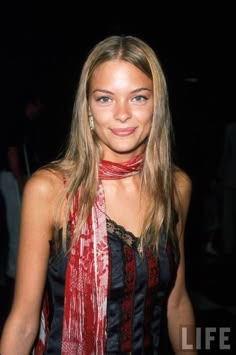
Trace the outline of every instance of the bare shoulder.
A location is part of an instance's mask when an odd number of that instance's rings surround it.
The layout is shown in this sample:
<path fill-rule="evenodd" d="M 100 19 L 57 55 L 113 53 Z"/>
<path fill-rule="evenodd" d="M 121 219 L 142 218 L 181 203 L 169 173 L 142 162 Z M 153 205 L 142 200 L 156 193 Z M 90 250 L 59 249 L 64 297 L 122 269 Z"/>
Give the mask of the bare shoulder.
<path fill-rule="evenodd" d="M 29 179 L 26 184 L 23 192 L 22 209 L 25 215 L 33 219 L 33 214 L 35 213 L 37 218 L 47 219 L 50 224 L 53 224 L 55 213 L 59 205 L 60 201 L 64 188 L 63 178 L 61 174 L 50 170 L 43 169 L 35 172 Z"/>
<path fill-rule="evenodd" d="M 176 167 L 174 171 L 174 179 L 175 187 L 178 193 L 180 193 L 180 195 L 191 195 L 192 189 L 192 182 L 190 178 L 186 172 L 182 170 L 178 167 Z"/>
<path fill-rule="evenodd" d="M 187 173 L 180 169 L 180 168 L 176 167 L 174 173 L 174 192 L 176 210 L 178 211 L 178 214 L 183 224 L 185 224 L 185 222 L 188 211 L 191 198 L 192 188 L 192 182 L 190 178 Z"/>
<path fill-rule="evenodd" d="M 37 196 L 51 201 L 51 198 L 57 196 L 62 192 L 63 188 L 63 180 L 62 175 L 57 172 L 49 170 L 43 169 L 36 171 L 29 179 L 26 184 L 24 190 L 24 195 L 32 194 L 30 195 L 33 196 Z"/>

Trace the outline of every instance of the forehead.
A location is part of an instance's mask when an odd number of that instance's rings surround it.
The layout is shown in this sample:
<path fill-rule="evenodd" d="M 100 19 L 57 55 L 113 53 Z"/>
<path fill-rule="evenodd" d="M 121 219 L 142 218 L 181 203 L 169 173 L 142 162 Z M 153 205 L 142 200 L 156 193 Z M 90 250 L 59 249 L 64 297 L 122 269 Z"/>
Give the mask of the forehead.
<path fill-rule="evenodd" d="M 133 64 L 123 60 L 117 59 L 115 60 L 106 61 L 97 66 L 97 67 L 94 71 L 91 77 L 92 80 L 99 80 L 108 79 L 112 80 L 114 78 L 122 78 L 124 79 L 129 77 L 134 79 L 145 80 L 150 80 L 150 79 L 146 74 Z"/>

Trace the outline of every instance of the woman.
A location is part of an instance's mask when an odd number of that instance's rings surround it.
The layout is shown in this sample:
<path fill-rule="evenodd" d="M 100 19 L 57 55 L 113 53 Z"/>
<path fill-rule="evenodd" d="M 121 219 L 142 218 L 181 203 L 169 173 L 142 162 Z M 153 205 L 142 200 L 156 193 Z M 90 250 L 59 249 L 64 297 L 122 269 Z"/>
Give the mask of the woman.
<path fill-rule="evenodd" d="M 171 124 L 165 78 L 154 51 L 140 39 L 130 36 L 111 36 L 97 44 L 89 55 L 83 67 L 76 97 L 68 147 L 63 158 L 36 172 L 27 183 L 24 191 L 16 288 L 13 307 L 5 326 L 0 349 L 3 354 L 13 353 L 17 349 L 17 354 L 28 354 L 37 336 L 42 300 L 46 292 L 42 317 L 44 332 L 40 331 L 37 348 L 45 346 L 45 354 L 105 354 L 132 353 L 159 354 L 161 326 L 166 314 L 170 340 L 175 353 L 181 354 L 180 325 L 194 326 L 193 310 L 185 287 L 183 235 L 191 191 L 191 183 L 186 174 L 172 164 L 170 140 Z"/>

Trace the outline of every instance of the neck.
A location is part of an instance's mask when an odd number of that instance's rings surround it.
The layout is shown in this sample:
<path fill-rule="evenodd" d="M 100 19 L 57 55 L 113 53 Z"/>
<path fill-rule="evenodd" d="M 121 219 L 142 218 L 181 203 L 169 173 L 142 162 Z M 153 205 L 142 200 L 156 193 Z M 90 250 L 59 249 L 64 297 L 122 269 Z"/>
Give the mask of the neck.
<path fill-rule="evenodd" d="M 144 155 L 145 149 L 143 146 L 141 146 L 137 149 L 133 151 L 122 153 L 118 153 L 111 150 L 104 149 L 103 154 L 104 154 L 102 159 L 108 161 L 119 163 L 122 163 L 130 160 L 140 155 Z"/>
<path fill-rule="evenodd" d="M 143 166 L 143 154 L 140 154 L 124 162 L 112 162 L 104 159 L 100 161 L 98 175 L 100 180 L 109 180 L 126 178 L 137 174 L 142 170 Z"/>

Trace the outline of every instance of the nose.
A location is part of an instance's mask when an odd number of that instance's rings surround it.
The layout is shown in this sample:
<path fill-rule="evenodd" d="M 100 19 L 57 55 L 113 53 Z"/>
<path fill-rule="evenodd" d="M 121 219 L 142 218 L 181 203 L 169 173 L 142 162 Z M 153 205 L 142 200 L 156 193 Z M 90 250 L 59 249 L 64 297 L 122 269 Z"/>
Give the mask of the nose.
<path fill-rule="evenodd" d="M 115 116 L 114 114 L 115 119 L 120 121 L 122 122 L 126 122 L 131 116 L 130 108 L 128 102 L 122 101 L 121 101 L 116 104 Z"/>

